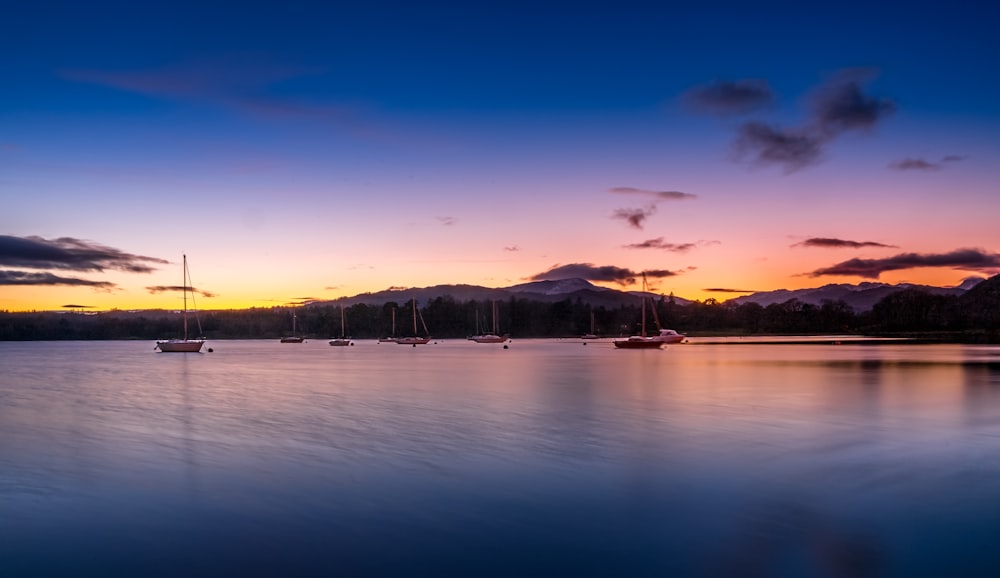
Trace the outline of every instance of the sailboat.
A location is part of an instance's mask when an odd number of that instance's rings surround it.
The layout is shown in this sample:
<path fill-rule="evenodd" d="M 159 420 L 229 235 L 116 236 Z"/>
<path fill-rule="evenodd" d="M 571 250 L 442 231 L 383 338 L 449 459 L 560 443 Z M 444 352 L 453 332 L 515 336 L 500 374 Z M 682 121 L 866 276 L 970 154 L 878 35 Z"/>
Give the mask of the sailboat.
<path fill-rule="evenodd" d="M 344 346 L 353 345 L 350 339 L 346 337 L 345 326 L 344 307 L 341 303 L 340 310 L 341 308 L 341 337 L 332 339 L 329 341 L 329 345 L 334 346 Z"/>
<path fill-rule="evenodd" d="M 395 306 L 391 309 L 392 323 L 392 328 L 391 337 L 386 337 L 380 338 L 377 340 L 381 343 L 384 342 L 397 342 L 396 333 L 396 310 Z"/>
<path fill-rule="evenodd" d="M 587 340 L 599 339 L 599 336 L 595 332 L 595 315 L 592 309 L 590 315 L 590 332 L 581 336 L 580 338 Z"/>
<path fill-rule="evenodd" d="M 182 287 L 183 299 L 183 339 L 174 339 L 157 341 L 156 347 L 162 352 L 199 352 L 205 342 L 203 338 L 197 339 L 188 339 L 187 300 L 187 292 L 191 288 L 189 284 L 189 273 L 186 258 L 186 254 L 183 255 L 183 283 Z M 202 332 L 200 321 L 196 314 L 196 319 L 198 323 L 199 333 Z M 192 291 L 192 303 L 194 300 L 194 296 Z"/>
<path fill-rule="evenodd" d="M 468 337 L 468 339 L 477 343 L 504 343 L 509 337 L 498 335 L 497 314 L 497 306 L 496 301 L 492 301 L 492 319 L 493 329 L 492 333 L 486 334 L 481 334 Z M 478 312 L 477 314 L 477 327 L 478 325 Z"/>
<path fill-rule="evenodd" d="M 660 327 L 655 307 L 651 307 L 659 334 L 655 336 L 646 336 L 646 315 L 647 285 L 645 273 L 643 273 L 642 293 L 641 320 L 641 334 L 637 336 L 631 336 L 626 339 L 614 341 L 615 347 L 626 349 L 660 349 L 667 341 L 661 337 L 664 331 Z"/>
<path fill-rule="evenodd" d="M 413 336 L 407 337 L 400 337 L 395 340 L 396 343 L 404 345 L 411 345 L 426 344 L 430 341 L 429 332 L 421 314 L 420 319 L 423 325 L 424 331 L 429 335 L 426 337 L 421 337 L 417 336 L 417 317 L 419 313 L 417 309 L 415 298 L 412 299 L 413 315 Z"/>
<path fill-rule="evenodd" d="M 304 337 L 296 335 L 296 314 L 294 310 L 292 310 L 292 319 L 293 323 L 292 336 L 281 337 L 280 342 L 282 343 L 303 343 Z"/>

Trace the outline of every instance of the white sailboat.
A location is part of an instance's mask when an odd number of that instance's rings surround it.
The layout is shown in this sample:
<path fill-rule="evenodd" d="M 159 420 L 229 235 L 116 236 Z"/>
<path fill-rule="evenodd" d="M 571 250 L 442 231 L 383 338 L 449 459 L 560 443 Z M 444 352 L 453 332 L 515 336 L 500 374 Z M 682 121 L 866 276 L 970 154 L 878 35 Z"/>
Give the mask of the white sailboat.
<path fill-rule="evenodd" d="M 293 323 L 292 336 L 281 337 L 280 342 L 282 343 L 303 343 L 304 337 L 296 335 L 296 314 L 294 310 L 292 310 L 292 319 Z"/>
<path fill-rule="evenodd" d="M 380 343 L 385 342 L 397 342 L 396 331 L 396 310 L 395 306 L 391 309 L 392 325 L 392 329 L 391 336 L 387 337 L 379 338 L 378 340 Z"/>
<path fill-rule="evenodd" d="M 586 340 L 590 340 L 599 339 L 599 336 L 595 332 L 595 315 L 592 309 L 590 312 L 590 332 L 581 336 L 580 338 Z"/>
<path fill-rule="evenodd" d="M 188 339 L 187 298 L 187 292 L 191 288 L 189 284 L 190 277 L 186 259 L 186 254 L 183 255 L 183 283 L 182 287 L 183 299 L 183 339 L 174 339 L 157 341 L 156 347 L 162 352 L 200 352 L 205 341 L 203 338 L 197 339 Z M 196 319 L 198 323 L 199 335 L 202 331 L 200 321 L 196 314 Z M 194 299 L 194 295 L 192 291 L 192 303 Z"/>
<path fill-rule="evenodd" d="M 329 341 L 329 345 L 334 346 L 346 346 L 353 345 L 352 341 L 346 337 L 345 324 L 345 318 L 344 307 L 341 303 L 340 310 L 341 308 L 341 337 L 332 339 Z"/>
<path fill-rule="evenodd" d="M 425 323 L 421 314 L 420 319 L 427 337 L 421 337 L 417 335 L 417 316 L 419 315 L 415 298 L 412 299 L 413 315 L 413 336 L 404 337 L 400 337 L 395 340 L 396 344 L 409 345 L 427 344 L 431 339 Z"/>
<path fill-rule="evenodd" d="M 495 299 L 492 303 L 492 333 L 475 335 L 468 337 L 468 339 L 477 343 L 502 343 L 507 341 L 508 337 L 499 335 L 497 319 L 497 305 Z M 478 324 L 478 312 L 477 314 L 477 326 Z"/>

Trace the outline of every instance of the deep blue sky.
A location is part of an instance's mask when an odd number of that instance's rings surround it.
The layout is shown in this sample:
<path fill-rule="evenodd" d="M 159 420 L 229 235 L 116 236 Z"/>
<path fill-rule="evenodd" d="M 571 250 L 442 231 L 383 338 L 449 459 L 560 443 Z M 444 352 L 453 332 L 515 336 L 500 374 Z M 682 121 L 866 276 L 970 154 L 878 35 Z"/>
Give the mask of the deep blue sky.
<path fill-rule="evenodd" d="M 6 6 L 0 34 L 0 191 L 8 201 L 0 220 L 0 235 L 58 245 L 63 236 L 173 263 L 186 250 L 228 303 L 281 302 L 298 295 L 329 297 L 398 285 L 462 282 L 498 286 L 522 282 L 566 265 L 592 265 L 591 281 L 616 283 L 643 269 L 663 271 L 661 289 L 700 299 L 711 288 L 765 289 L 871 279 L 952 284 L 968 274 L 990 274 L 1000 268 L 1000 240 L 990 219 L 1000 193 L 1000 76 L 996 75 L 998 7 L 967 2 L 939 3 L 356 2 L 348 3 L 19 3 Z M 13 250 L 0 247 L 0 276 L 13 308 L 80 300 L 104 306 L 152 298 L 143 288 L 166 280 L 82 270 L 49 284 Z M 709 91 L 756 90 L 736 113 L 732 99 L 697 110 L 690 103 L 706 105 Z M 875 259 L 865 269 L 835 266 L 853 259 Z M 113 284 L 114 290 L 96 293 L 80 280 Z M 812 238 L 845 240 L 843 244 L 800 244 Z M 598 269 L 608 265 L 624 272 L 608 279 Z M 169 266 L 151 275 L 172 276 Z"/>

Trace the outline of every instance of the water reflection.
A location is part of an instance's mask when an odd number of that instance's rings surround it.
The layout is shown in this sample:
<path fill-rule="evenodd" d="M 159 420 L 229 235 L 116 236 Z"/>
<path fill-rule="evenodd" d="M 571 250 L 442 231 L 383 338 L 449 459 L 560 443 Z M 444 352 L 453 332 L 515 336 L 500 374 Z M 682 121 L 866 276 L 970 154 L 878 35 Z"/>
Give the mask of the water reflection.
<path fill-rule="evenodd" d="M 361 342 L 354 348 L 327 348 L 322 341 L 288 349 L 266 342 L 222 342 L 211 355 L 151 355 L 143 343 L 0 343 L 0 558 L 0 574 L 213 575 L 224 573 L 379 575 L 879 576 L 1000 575 L 991 542 L 1000 528 L 1000 462 L 1000 358 L 995 347 L 862 345 L 686 345 L 659 351 L 617 351 L 608 343 L 577 344 L 521 340 L 505 350 L 456 341 L 412 349 Z"/>

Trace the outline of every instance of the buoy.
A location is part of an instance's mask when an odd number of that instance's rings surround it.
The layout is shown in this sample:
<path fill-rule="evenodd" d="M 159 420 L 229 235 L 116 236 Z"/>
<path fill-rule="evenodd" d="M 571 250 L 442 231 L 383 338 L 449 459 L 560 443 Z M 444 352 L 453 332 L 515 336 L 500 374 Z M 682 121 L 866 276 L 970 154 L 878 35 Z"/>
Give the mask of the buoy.
<path fill-rule="evenodd" d="M 210 353 L 215 351 L 214 350 L 213 348 L 208 348 L 208 352 Z"/>
<path fill-rule="evenodd" d="M 504 345 L 503 348 L 503 349 L 507 350 L 505 349 L 508 349 L 508 345 Z"/>

